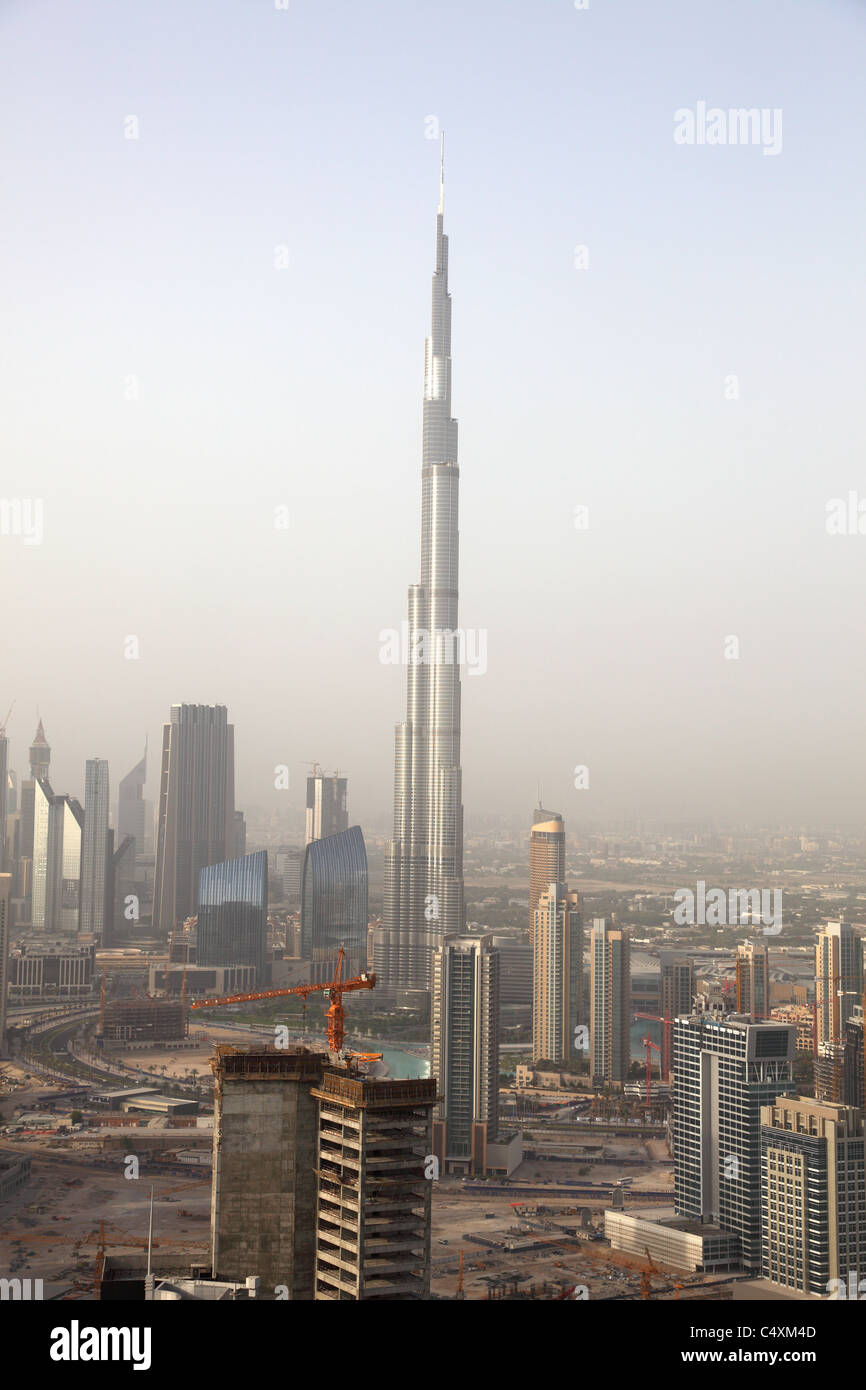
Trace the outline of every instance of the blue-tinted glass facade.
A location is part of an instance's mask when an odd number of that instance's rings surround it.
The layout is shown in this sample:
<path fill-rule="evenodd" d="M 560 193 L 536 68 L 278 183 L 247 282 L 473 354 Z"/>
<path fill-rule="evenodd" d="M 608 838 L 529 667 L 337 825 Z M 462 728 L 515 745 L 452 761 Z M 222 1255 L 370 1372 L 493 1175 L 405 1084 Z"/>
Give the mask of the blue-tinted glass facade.
<path fill-rule="evenodd" d="M 244 857 L 205 867 L 200 871 L 198 895 L 197 960 L 199 965 L 214 966 L 255 964 L 258 984 L 265 978 L 267 930 L 267 852 L 261 851 Z"/>
<path fill-rule="evenodd" d="M 335 962 L 341 943 L 346 953 L 344 975 L 366 967 L 368 911 L 368 864 L 361 827 L 354 826 L 341 833 L 312 842 L 306 849 L 303 869 L 301 904 L 301 958 L 326 965 Z"/>

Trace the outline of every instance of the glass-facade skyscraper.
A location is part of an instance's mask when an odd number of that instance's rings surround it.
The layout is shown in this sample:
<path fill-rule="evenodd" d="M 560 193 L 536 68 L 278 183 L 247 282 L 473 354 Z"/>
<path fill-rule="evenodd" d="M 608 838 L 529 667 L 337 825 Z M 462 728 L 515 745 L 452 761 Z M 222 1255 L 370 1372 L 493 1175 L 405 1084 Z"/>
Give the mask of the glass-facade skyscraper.
<path fill-rule="evenodd" d="M 225 966 L 251 964 L 256 967 L 256 982 L 261 984 L 265 976 L 267 953 L 267 852 L 261 851 L 243 857 L 204 867 L 200 872 L 198 893 L 197 962 L 199 966 Z"/>
<path fill-rule="evenodd" d="M 460 761 L 461 695 L 460 668 L 454 639 L 458 632 L 458 478 L 457 421 L 451 416 L 451 300 L 448 288 L 448 239 L 444 232 L 444 174 L 436 223 L 431 332 L 426 341 L 424 373 L 420 582 L 410 587 L 406 653 L 407 679 L 405 720 L 396 728 L 393 838 L 386 849 L 382 929 L 376 941 L 375 968 L 387 987 L 430 989 L 433 951 L 447 936 L 464 928 L 462 779 Z"/>
<path fill-rule="evenodd" d="M 307 846 L 303 865 L 301 891 L 301 958 L 319 964 L 318 974 L 324 976 L 337 960 L 340 944 L 344 947 L 346 955 L 343 972 L 344 978 L 367 967 L 368 890 L 368 863 L 363 835 L 359 826 L 353 826 L 342 833 L 315 840 Z"/>

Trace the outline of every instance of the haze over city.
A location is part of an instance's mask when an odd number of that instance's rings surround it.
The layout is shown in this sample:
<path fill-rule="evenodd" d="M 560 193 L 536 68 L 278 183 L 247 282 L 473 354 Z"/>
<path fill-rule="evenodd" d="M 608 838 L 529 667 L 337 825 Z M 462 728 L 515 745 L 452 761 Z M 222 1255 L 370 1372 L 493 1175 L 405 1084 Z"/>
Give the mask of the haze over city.
<path fill-rule="evenodd" d="M 9 343 L 1 374 L 5 495 L 44 501 L 43 543 L 3 537 L 8 606 L 2 667 L 12 765 L 23 770 L 39 707 L 52 748 L 54 784 L 82 796 L 84 759 L 100 755 L 120 774 L 151 740 L 149 799 L 155 800 L 161 728 L 174 702 L 225 703 L 235 728 L 238 805 L 301 808 L 307 761 L 349 771 L 352 818 L 386 824 L 391 810 L 393 725 L 403 716 L 405 669 L 381 662 L 381 634 L 405 620 L 405 585 L 417 579 L 420 398 L 441 131 L 446 131 L 447 217 L 452 246 L 454 389 L 461 453 L 461 628 L 486 634 L 487 671 L 463 678 L 463 797 L 467 817 L 527 815 L 539 782 L 572 828 L 625 815 L 812 826 L 856 822 L 862 805 L 864 649 L 860 640 L 864 537 L 827 534 L 827 504 L 862 485 L 863 8 L 853 4 L 526 4 L 414 4 L 326 5 L 176 7 L 158 0 L 146 7 L 5 3 L 0 14 L 0 92 L 7 205 L 2 252 Z M 699 104 L 783 111 L 780 149 L 676 144 L 675 113 Z M 274 789 L 275 766 L 291 768 L 289 791 Z M 574 789 L 575 766 L 589 768 L 589 789 Z"/>

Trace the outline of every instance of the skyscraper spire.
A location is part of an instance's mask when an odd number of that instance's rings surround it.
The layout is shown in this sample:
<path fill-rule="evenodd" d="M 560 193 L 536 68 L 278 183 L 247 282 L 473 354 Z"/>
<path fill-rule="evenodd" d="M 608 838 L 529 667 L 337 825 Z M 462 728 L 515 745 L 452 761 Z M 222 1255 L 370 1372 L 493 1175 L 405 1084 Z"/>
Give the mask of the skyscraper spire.
<path fill-rule="evenodd" d="M 460 693 L 458 613 L 458 504 L 457 421 L 451 417 L 451 300 L 448 288 L 448 239 L 444 232 L 444 135 L 440 155 L 440 203 L 437 215 L 430 332 L 425 345 L 422 445 L 421 581 L 409 588 L 406 716 L 396 730 L 394 836 L 386 852 L 383 926 L 376 954 L 376 969 L 387 986 L 430 988 L 433 951 L 447 934 L 462 930 L 464 923 L 463 872 L 463 817 L 460 754 Z"/>
<path fill-rule="evenodd" d="M 444 215 L 444 164 L 445 142 L 445 136 L 443 131 L 440 138 L 440 186 L 439 215 Z"/>

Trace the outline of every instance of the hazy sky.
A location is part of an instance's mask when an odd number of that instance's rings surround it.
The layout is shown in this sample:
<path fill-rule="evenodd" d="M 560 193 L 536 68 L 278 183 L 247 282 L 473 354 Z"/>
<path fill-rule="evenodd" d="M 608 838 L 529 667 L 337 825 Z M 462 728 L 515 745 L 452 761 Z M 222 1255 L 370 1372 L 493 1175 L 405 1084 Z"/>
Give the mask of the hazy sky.
<path fill-rule="evenodd" d="M 417 580 L 421 395 L 438 189 L 437 121 L 447 133 L 446 228 L 450 236 L 455 412 L 460 422 L 462 627 L 487 631 L 488 672 L 464 678 L 463 761 L 466 814 L 529 811 L 538 784 L 571 825 L 618 812 L 811 822 L 863 817 L 866 535 L 827 535 L 827 501 L 866 491 L 864 397 L 866 6 L 849 0 L 594 0 L 582 11 L 570 0 L 287 0 L 147 0 L 6 0 L 0 6 L 3 499 L 42 499 L 44 542 L 0 534 L 3 581 L 0 718 L 13 698 L 12 763 L 23 775 L 39 703 L 51 745 L 54 790 L 82 795 L 85 757 L 109 758 L 113 792 L 150 733 L 154 796 L 160 731 L 172 701 L 227 703 L 236 731 L 238 804 L 300 803 L 306 759 L 347 771 L 352 820 L 382 815 L 391 803 L 394 722 L 402 715 L 404 671 L 379 662 L 379 632 L 404 620 L 407 584 Z M 781 110 L 781 147 L 675 143 L 675 112 L 699 105 Z M 273 768 L 290 765 L 293 789 L 273 791 Z M 573 789 L 575 765 L 589 766 L 589 790 Z M 575 507 L 589 507 L 589 529 L 575 529 Z M 727 637 L 739 637 L 740 659 L 724 659 Z"/>

